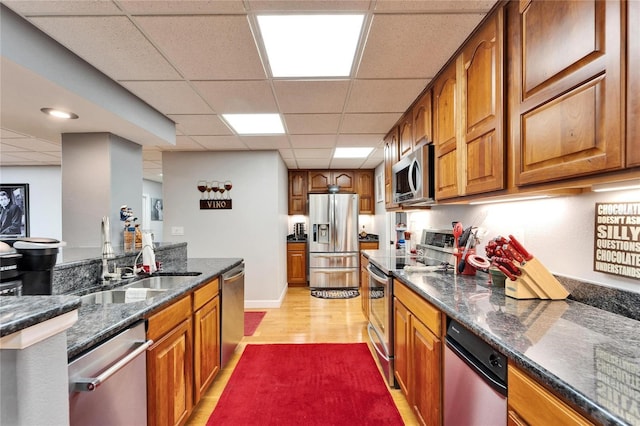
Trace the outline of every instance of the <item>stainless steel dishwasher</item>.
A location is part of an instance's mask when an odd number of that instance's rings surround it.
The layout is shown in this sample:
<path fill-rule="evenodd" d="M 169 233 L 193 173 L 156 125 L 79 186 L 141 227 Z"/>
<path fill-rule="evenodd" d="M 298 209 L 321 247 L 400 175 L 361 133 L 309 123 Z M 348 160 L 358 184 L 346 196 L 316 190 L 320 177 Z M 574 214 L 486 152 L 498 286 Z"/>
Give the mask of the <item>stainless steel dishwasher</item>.
<path fill-rule="evenodd" d="M 454 320 L 448 319 L 444 363 L 444 424 L 451 426 L 484 426 L 489 425 L 498 426 L 507 424 L 507 360 L 505 356 L 495 350 L 488 344 Z"/>
<path fill-rule="evenodd" d="M 223 274 L 220 284 L 221 320 L 221 368 L 223 368 L 234 353 L 237 346 L 240 342 L 244 335 L 244 262 Z"/>
<path fill-rule="evenodd" d="M 68 366 L 69 382 L 70 425 L 147 425 L 146 363 L 146 351 L 153 342 L 146 339 L 144 322 L 140 322 L 95 348 L 71 361 Z"/>

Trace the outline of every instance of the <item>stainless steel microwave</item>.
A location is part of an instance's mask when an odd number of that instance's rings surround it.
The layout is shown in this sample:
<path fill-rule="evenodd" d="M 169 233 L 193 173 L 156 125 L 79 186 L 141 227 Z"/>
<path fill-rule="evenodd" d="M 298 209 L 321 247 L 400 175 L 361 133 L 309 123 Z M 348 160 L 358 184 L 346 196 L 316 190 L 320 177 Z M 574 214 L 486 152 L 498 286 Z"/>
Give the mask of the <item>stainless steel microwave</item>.
<path fill-rule="evenodd" d="M 435 203 L 435 187 L 434 146 L 431 144 L 421 146 L 392 166 L 393 199 L 395 203 L 402 204 L 410 204 L 414 205 L 419 204 L 426 205 Z"/>

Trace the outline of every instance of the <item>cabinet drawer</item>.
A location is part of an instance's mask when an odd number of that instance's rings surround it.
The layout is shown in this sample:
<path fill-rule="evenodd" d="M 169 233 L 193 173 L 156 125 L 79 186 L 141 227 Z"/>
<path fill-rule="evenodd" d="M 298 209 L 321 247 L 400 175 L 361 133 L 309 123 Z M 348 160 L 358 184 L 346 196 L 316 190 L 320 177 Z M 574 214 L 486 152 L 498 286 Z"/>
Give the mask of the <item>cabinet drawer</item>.
<path fill-rule="evenodd" d="M 587 420 L 558 398 L 513 365 L 509 365 L 508 372 L 508 399 L 510 410 L 513 409 L 519 418 L 531 426 L 540 425 L 593 425 Z"/>
<path fill-rule="evenodd" d="M 156 341 L 166 333 L 181 322 L 190 317 L 192 311 L 191 308 L 191 295 L 187 295 L 181 299 L 157 313 L 152 315 L 148 319 L 148 323 L 147 338 Z"/>
<path fill-rule="evenodd" d="M 219 288 L 219 278 L 216 278 L 203 286 L 194 291 L 193 296 L 193 311 L 197 310 L 214 297 L 218 294 Z"/>
<path fill-rule="evenodd" d="M 405 306 L 439 338 L 441 335 L 441 314 L 439 310 L 403 284 L 395 279 L 394 282 L 394 296 Z"/>

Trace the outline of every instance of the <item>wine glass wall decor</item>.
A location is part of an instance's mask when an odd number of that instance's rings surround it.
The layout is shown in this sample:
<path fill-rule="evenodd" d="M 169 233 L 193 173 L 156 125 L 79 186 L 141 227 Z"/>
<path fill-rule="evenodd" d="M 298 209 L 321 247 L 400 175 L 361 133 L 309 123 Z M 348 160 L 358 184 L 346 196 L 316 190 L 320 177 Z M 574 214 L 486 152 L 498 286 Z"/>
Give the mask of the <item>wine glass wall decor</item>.
<path fill-rule="evenodd" d="M 197 184 L 197 188 L 200 193 L 200 209 L 212 210 L 223 209 L 231 209 L 232 207 L 231 190 L 233 187 L 231 180 L 208 180 L 199 180 Z"/>

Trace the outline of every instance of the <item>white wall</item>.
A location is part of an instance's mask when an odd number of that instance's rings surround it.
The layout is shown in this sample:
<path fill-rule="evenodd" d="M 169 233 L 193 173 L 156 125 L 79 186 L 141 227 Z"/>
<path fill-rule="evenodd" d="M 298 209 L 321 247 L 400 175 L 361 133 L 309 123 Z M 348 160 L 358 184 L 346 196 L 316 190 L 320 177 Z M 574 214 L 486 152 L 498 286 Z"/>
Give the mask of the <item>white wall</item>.
<path fill-rule="evenodd" d="M 246 268 L 245 285 L 245 307 L 278 307 L 286 290 L 286 249 L 287 219 L 287 171 L 286 166 L 276 151 L 257 151 L 251 152 L 163 152 L 164 240 L 173 242 L 184 241 L 188 242 L 188 257 L 240 257 L 245 259 Z M 200 179 L 221 181 L 230 180 L 234 183 L 231 195 L 234 207 L 230 210 L 199 210 L 199 202 L 201 195 L 196 186 Z M 176 227 L 184 228 L 184 235 L 175 235 L 171 230 Z"/>
<path fill-rule="evenodd" d="M 637 202 L 640 198 L 640 190 L 604 193 L 587 193 L 575 196 L 507 203 L 470 206 L 435 206 L 429 211 L 413 212 L 408 215 L 409 227 L 419 239 L 422 229 L 430 228 L 439 229 L 451 229 L 451 221 L 461 221 L 465 228 L 471 225 L 484 227 L 488 234 L 478 247 L 478 254 L 485 255 L 484 247 L 489 240 L 499 235 L 506 236 L 510 234 L 516 238 L 553 273 L 610 287 L 614 287 L 640 293 L 640 280 L 593 271 L 595 215 L 595 202 Z"/>
<path fill-rule="evenodd" d="M 61 168 L 57 166 L 34 166 L 4 167 L 0 168 L 0 183 L 6 184 L 19 183 L 29 183 L 29 212 L 30 236 L 62 239 L 61 176 Z"/>

